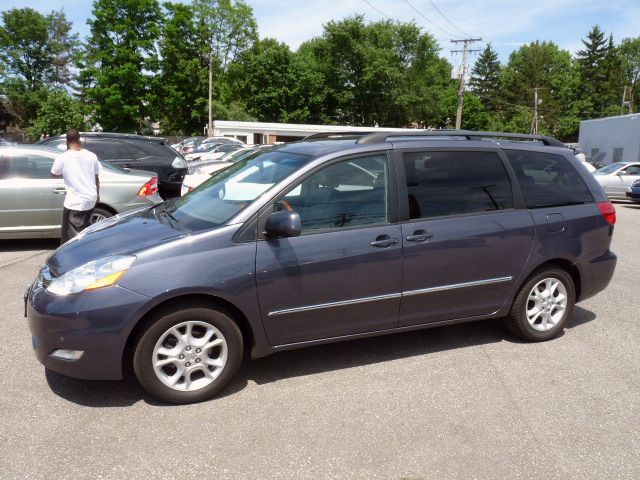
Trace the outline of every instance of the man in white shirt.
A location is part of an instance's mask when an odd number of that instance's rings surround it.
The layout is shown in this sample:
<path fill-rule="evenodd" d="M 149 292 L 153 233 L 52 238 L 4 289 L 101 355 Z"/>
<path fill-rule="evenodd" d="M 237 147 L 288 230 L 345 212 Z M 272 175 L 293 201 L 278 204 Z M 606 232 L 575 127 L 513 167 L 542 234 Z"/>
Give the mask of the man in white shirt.
<path fill-rule="evenodd" d="M 66 133 L 67 151 L 57 157 L 50 171 L 53 177 L 63 179 L 66 191 L 61 232 L 61 242 L 64 243 L 75 236 L 89 225 L 92 212 L 99 199 L 99 178 L 100 164 L 95 154 L 81 147 L 80 134 L 77 130 L 71 129 Z"/>

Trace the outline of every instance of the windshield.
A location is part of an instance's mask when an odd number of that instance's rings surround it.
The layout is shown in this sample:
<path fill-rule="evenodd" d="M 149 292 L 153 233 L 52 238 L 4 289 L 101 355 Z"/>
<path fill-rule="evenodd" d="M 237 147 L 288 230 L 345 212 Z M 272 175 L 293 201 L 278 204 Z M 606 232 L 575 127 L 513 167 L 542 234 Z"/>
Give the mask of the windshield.
<path fill-rule="evenodd" d="M 616 162 L 618 163 L 613 163 L 603 167 L 599 169 L 592 174 L 596 175 L 606 175 L 614 172 L 625 166 L 625 164 L 620 162 Z"/>
<path fill-rule="evenodd" d="M 166 211 L 178 228 L 197 230 L 221 226 L 276 184 L 309 162 L 314 157 L 277 150 L 260 150 L 231 165 L 203 183 L 187 195 L 166 203 L 159 212 Z"/>

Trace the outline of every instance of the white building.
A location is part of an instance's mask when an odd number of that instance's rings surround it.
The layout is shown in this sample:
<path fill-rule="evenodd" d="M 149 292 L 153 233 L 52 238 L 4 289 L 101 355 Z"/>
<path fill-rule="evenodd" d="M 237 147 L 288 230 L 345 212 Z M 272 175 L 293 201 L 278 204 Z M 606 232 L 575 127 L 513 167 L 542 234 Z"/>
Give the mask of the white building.
<path fill-rule="evenodd" d="M 590 156 L 592 161 L 600 163 L 608 163 L 624 161 L 640 162 L 640 114 L 631 114 L 583 121 L 580 123 L 579 140 L 580 146 L 586 155 Z"/>
<path fill-rule="evenodd" d="M 416 129 L 396 128 L 362 127 L 327 125 L 292 124 L 284 123 L 245 122 L 237 121 L 227 121 L 217 120 L 214 124 L 214 136 L 219 136 L 234 137 L 250 145 L 255 144 L 270 144 L 276 142 L 285 142 L 299 140 L 314 133 L 331 132 L 365 132 L 388 131 L 410 131 Z"/>

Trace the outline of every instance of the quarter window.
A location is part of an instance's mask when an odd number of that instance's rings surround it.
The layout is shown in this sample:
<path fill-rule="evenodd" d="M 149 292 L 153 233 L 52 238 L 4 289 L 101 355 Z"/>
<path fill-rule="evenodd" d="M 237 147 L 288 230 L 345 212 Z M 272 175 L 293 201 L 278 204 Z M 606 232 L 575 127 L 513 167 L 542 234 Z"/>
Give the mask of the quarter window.
<path fill-rule="evenodd" d="M 560 155 L 533 151 L 504 150 L 513 168 L 525 198 L 527 208 L 532 208 L 579 204 L 593 202 L 593 197 L 579 174 L 566 158 Z"/>
<path fill-rule="evenodd" d="M 285 195 L 275 204 L 275 210 L 292 210 L 298 212 L 301 218 L 303 235 L 322 231 L 385 223 L 389 223 L 389 184 L 388 163 L 386 155 L 376 155 L 367 157 L 349 160 L 328 166 L 304 180 Z"/>
<path fill-rule="evenodd" d="M 415 219 L 501 210 L 513 207 L 512 187 L 500 157 L 494 152 L 438 152 L 430 151 L 404 153 L 403 157 L 406 173 L 410 218 Z"/>

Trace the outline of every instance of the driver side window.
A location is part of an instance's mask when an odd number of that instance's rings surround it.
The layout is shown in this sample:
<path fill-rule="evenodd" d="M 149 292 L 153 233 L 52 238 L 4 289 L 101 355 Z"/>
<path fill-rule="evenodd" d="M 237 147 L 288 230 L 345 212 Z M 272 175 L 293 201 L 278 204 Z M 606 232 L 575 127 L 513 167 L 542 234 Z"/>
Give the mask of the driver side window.
<path fill-rule="evenodd" d="M 389 223 L 389 180 L 387 155 L 383 154 L 347 160 L 326 167 L 303 180 L 275 203 L 275 211 L 282 210 L 296 211 L 300 215 L 302 224 L 302 235 L 360 226 Z"/>
<path fill-rule="evenodd" d="M 640 175 L 640 166 L 638 165 L 633 165 L 628 167 L 621 173 L 624 175 L 628 175 L 635 176 Z"/>

